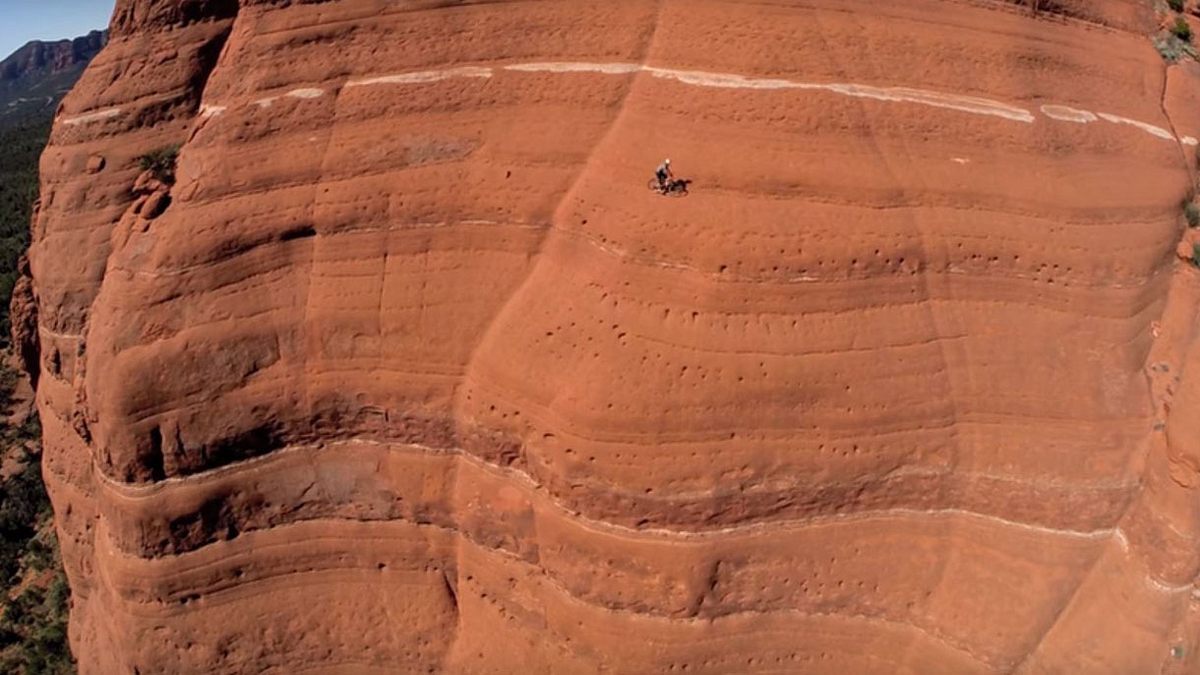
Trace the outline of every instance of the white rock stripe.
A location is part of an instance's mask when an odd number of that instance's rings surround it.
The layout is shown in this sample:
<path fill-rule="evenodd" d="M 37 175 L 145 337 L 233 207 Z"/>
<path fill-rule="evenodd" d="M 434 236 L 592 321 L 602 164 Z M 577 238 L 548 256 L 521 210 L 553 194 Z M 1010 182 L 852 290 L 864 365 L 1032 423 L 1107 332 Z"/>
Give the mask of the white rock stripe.
<path fill-rule="evenodd" d="M 1131 125 L 1153 135 L 1166 140 L 1176 140 L 1173 134 L 1169 131 L 1165 129 L 1139 121 L 1106 113 L 1100 112 L 1099 117 L 1111 123 Z"/>
<path fill-rule="evenodd" d="M 755 78 L 740 75 L 660 68 L 635 64 L 617 63 L 536 62 L 506 66 L 504 70 L 524 72 L 627 74 L 645 72 L 661 79 L 669 79 L 693 86 L 717 88 L 765 90 L 808 90 L 825 91 L 852 97 L 894 102 L 907 102 L 980 114 L 993 115 L 1031 124 L 1035 118 L 1029 111 L 992 100 L 902 87 L 888 88 L 848 83 L 814 83 L 772 78 Z"/>
<path fill-rule="evenodd" d="M 631 74 L 641 71 L 644 67 L 638 64 L 618 63 L 559 62 L 533 62 L 535 63 L 509 65 L 504 67 L 505 70 L 522 72 L 548 72 L 567 73 L 592 72 L 606 74 Z"/>
<path fill-rule="evenodd" d="M 807 87 L 814 89 L 821 89 L 853 97 L 892 102 L 911 103 L 981 115 L 989 115 L 1025 123 L 1033 123 L 1036 117 L 1027 110 L 988 99 L 907 88 L 881 88 L 862 85 L 840 84 L 836 85 Z"/>
<path fill-rule="evenodd" d="M 791 89 L 828 92 L 850 97 L 870 99 L 888 102 L 910 103 L 983 115 L 990 115 L 1025 123 L 1035 122 L 1035 116 L 1027 110 L 988 99 L 903 87 L 890 88 L 848 83 L 834 83 L 830 84 L 797 82 L 773 79 L 753 79 L 735 75 L 709 74 L 692 71 L 678 71 L 652 68 L 646 70 L 656 77 L 676 80 L 685 84 L 708 87 L 758 89 Z"/>
<path fill-rule="evenodd" d="M 533 62 L 503 66 L 498 69 L 516 72 L 574 73 L 592 73 L 612 75 L 626 75 L 643 72 L 662 79 L 669 79 L 693 86 L 719 88 L 765 90 L 800 90 L 823 91 L 851 97 L 922 105 L 981 115 L 988 115 L 1025 123 L 1032 123 L 1037 119 L 1034 113 L 1026 109 L 990 99 L 905 87 L 882 87 L 851 83 L 816 83 L 774 78 L 757 78 L 734 74 L 670 69 L 619 62 Z M 1089 123 L 1102 119 L 1113 123 L 1129 125 L 1164 140 L 1176 141 L 1172 133 L 1158 126 L 1106 113 L 1097 113 L 1068 106 L 1048 104 L 1040 107 L 1041 114 L 1052 120 L 1077 123 Z M 375 84 L 411 84 L 431 82 L 458 77 L 490 78 L 497 69 L 482 67 L 460 67 L 445 70 L 427 71 L 380 76 L 348 82 L 346 86 L 365 86 Z M 1185 137 L 1178 141 L 1188 145 L 1200 144 L 1195 138 Z"/>
<path fill-rule="evenodd" d="M 692 86 L 727 89 L 820 91 L 855 98 L 920 105 L 979 115 L 990 116 L 1028 124 L 1039 119 L 1033 111 L 993 99 L 906 87 L 884 87 L 854 83 L 824 83 L 775 78 L 759 78 L 736 74 L 662 68 L 633 63 L 611 62 L 530 62 L 493 67 L 467 66 L 382 75 L 350 80 L 345 83 L 346 88 L 382 85 L 415 85 L 460 78 L 487 79 L 502 71 L 533 73 L 592 73 L 608 75 L 627 75 L 642 73 Z M 1159 126 L 1109 113 L 1084 110 L 1065 105 L 1047 104 L 1039 107 L 1041 115 L 1054 121 L 1083 124 L 1101 121 L 1133 127 L 1158 138 L 1192 146 L 1200 144 L 1197 139 L 1190 136 L 1177 139 L 1172 132 Z M 282 97 L 310 99 L 322 96 L 326 90 L 314 88 L 299 88 L 281 95 L 258 99 L 253 103 L 264 109 Z M 79 124 L 111 118 L 121 113 L 120 109 L 114 108 L 62 120 L 67 124 Z M 211 117 L 225 110 L 226 106 L 203 106 L 200 114 Z"/>
<path fill-rule="evenodd" d="M 1172 141 L 1176 140 L 1174 135 L 1166 129 L 1139 121 L 1103 112 L 1095 113 L 1066 106 L 1052 105 L 1045 105 L 1041 107 L 1041 112 L 1052 119 L 1067 122 L 1086 124 L 1102 120 L 1112 123 L 1130 125 L 1157 137 Z M 1186 145 L 1197 145 L 1197 139 L 1187 136 L 1177 140 Z"/>
<path fill-rule="evenodd" d="M 63 124 L 72 125 L 77 125 L 114 118 L 122 113 L 121 108 L 109 108 L 61 120 Z"/>
<path fill-rule="evenodd" d="M 283 96 L 300 99 L 310 99 L 320 97 L 324 95 L 324 90 L 316 88 L 300 88 L 288 92 Z"/>
<path fill-rule="evenodd" d="M 1043 105 L 1040 110 L 1043 114 L 1052 119 L 1059 121 L 1079 123 L 1085 124 L 1096 121 L 1099 119 L 1095 113 L 1066 106 L 1058 105 Z"/>
<path fill-rule="evenodd" d="M 466 66 L 434 71 L 422 71 L 381 76 L 357 80 L 351 80 L 346 83 L 345 87 L 354 87 L 384 84 L 416 84 L 433 82 L 455 78 L 490 78 L 493 74 L 493 68 Z"/>
<path fill-rule="evenodd" d="M 325 90 L 317 88 L 299 88 L 290 91 L 280 96 L 275 96 L 258 99 L 254 103 L 262 108 L 270 107 L 274 101 L 282 97 L 286 97 L 300 99 L 309 99 L 318 98 L 324 95 Z"/>
<path fill-rule="evenodd" d="M 1146 573 L 1143 578 L 1147 588 L 1166 594 L 1173 594 L 1192 593 L 1193 597 L 1197 597 L 1198 591 L 1194 583 L 1180 584 L 1169 584 L 1154 577 L 1150 573 Z M 1113 530 L 1113 538 L 1127 557 L 1131 555 L 1131 547 L 1128 539 L 1123 530 L 1118 527 Z"/>

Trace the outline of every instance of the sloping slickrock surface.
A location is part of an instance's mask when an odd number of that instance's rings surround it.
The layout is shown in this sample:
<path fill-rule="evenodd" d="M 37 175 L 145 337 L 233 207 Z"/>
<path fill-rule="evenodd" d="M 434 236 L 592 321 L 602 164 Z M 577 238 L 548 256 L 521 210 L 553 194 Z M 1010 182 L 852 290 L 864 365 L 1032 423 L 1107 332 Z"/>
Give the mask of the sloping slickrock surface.
<path fill-rule="evenodd" d="M 1196 67 L 1166 66 L 1151 45 L 1152 3 L 1130 0 L 1055 3 L 1049 12 L 988 0 L 837 1 L 629 0 L 536 2 L 121 0 L 109 43 L 65 102 L 43 162 L 43 193 L 31 256 L 32 283 L 17 300 L 38 380 L 50 479 L 75 600 L 70 633 L 84 673 L 513 672 L 1103 673 L 1184 672 L 1200 667 L 1196 599 L 1200 418 L 1197 273 L 1175 259 L 1200 131 Z M 645 187 L 662 156 L 694 182 L 687 199 L 662 199 Z M 139 155 L 179 143 L 175 184 L 140 175 Z"/>

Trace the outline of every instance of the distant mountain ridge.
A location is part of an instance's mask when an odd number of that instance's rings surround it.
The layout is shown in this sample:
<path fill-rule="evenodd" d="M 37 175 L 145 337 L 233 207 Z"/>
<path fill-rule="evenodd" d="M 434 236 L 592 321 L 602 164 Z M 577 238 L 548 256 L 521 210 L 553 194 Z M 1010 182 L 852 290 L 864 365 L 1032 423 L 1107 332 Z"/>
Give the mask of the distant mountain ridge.
<path fill-rule="evenodd" d="M 108 32 L 98 30 L 76 38 L 51 42 L 31 41 L 0 62 L 0 126 L 9 123 L 11 119 L 34 110 L 53 108 L 79 77 L 90 62 L 107 43 Z"/>
<path fill-rule="evenodd" d="M 47 72 L 56 73 L 71 69 L 81 64 L 86 65 L 107 42 L 107 31 L 93 31 L 84 36 L 52 42 L 32 41 L 20 48 L 0 63 L 0 79 L 7 82 Z"/>

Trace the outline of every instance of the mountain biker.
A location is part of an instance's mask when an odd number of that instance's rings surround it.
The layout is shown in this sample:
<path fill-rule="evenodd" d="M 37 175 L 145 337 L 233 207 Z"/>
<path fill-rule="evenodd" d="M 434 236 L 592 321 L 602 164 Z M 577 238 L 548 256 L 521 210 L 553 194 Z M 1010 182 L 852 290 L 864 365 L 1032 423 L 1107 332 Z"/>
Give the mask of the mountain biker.
<path fill-rule="evenodd" d="M 655 172 L 655 176 L 658 182 L 659 190 L 665 193 L 668 189 L 671 181 L 675 179 L 670 167 L 671 161 L 668 157 L 663 163 L 659 165 Z"/>

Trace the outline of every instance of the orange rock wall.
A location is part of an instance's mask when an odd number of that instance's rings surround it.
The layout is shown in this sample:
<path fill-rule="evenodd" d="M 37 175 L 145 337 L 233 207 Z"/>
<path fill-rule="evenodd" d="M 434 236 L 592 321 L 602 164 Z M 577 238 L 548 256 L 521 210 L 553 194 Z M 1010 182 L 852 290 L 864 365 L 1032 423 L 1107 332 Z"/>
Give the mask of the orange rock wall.
<path fill-rule="evenodd" d="M 1151 44 L 1152 3 L 1133 0 L 1049 3 L 1046 11 L 990 0 L 913 0 L 909 2 L 662 0 L 455 2 L 414 1 L 121 0 L 111 42 L 64 103 L 42 163 L 43 190 L 20 312 L 45 430 L 47 467 L 74 596 L 71 635 L 82 673 L 513 672 L 1099 673 L 1184 672 L 1200 666 L 1194 593 L 1200 449 L 1197 319 L 1200 273 L 1175 260 L 1200 132 L 1196 65 L 1166 66 Z M 645 188 L 654 165 L 666 155 L 694 185 L 687 199 L 662 199 Z M 174 143 L 181 147 L 174 186 L 141 176 L 137 156 Z"/>

